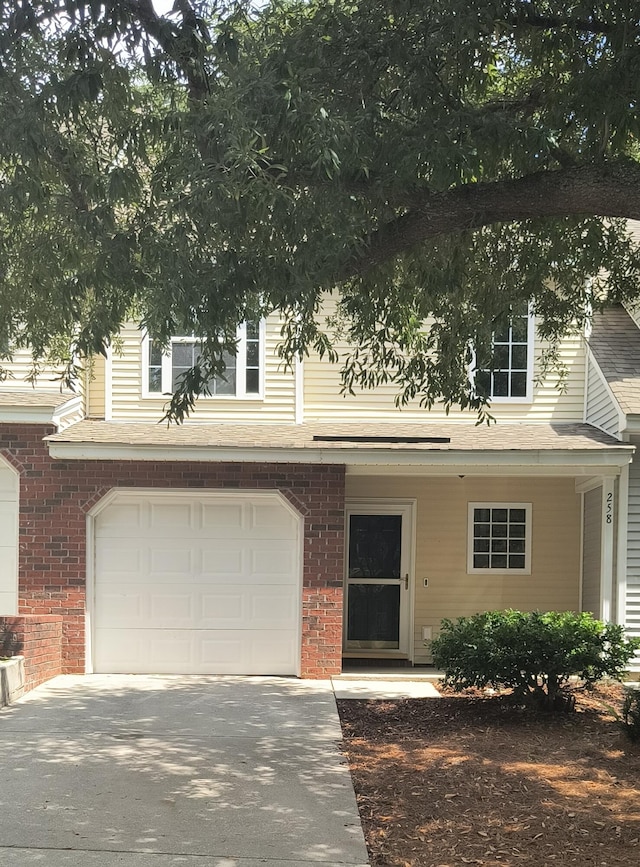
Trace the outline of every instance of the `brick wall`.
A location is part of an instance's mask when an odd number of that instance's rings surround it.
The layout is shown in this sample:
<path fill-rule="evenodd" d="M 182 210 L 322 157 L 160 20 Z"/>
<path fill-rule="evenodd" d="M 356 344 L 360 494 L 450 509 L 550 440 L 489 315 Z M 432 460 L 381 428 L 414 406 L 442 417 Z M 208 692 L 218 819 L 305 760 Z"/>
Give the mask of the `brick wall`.
<path fill-rule="evenodd" d="M 19 613 L 33 615 L 61 615 L 63 622 L 62 653 L 64 673 L 84 672 L 84 618 L 86 583 L 86 513 L 113 487 L 280 490 L 304 517 L 303 623 L 302 628 L 302 674 L 306 677 L 325 677 L 340 671 L 344 540 L 344 466 L 133 461 L 53 461 L 42 439 L 54 429 L 40 425 L 0 425 L 0 452 L 20 471 L 20 492 Z"/>
<path fill-rule="evenodd" d="M 12 655 L 22 655 L 25 659 L 25 691 L 32 689 L 49 679 L 62 673 L 62 641 L 63 617 L 59 615 L 21 615 L 8 617 L 0 617 L 0 637 L 10 632 L 12 636 Z"/>

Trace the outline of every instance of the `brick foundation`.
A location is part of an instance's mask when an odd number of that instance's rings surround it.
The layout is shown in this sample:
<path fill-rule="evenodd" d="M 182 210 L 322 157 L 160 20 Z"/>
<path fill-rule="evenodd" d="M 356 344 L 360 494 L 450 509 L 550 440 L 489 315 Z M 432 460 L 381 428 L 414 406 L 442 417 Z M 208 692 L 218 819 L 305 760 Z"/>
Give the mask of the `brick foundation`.
<path fill-rule="evenodd" d="M 4 638 L 8 635 L 6 643 L 11 655 L 22 655 L 25 659 L 25 692 L 34 688 L 45 681 L 62 673 L 62 649 L 63 617 L 59 615 L 20 615 L 0 617 L 0 636 Z"/>
<path fill-rule="evenodd" d="M 84 616 L 86 599 L 86 514 L 113 487 L 125 488 L 279 490 L 304 517 L 303 621 L 302 628 L 302 677 L 322 678 L 341 671 L 341 648 L 344 539 L 344 467 L 319 465 L 128 461 L 53 461 L 42 439 L 54 429 L 43 425 L 8 425 L 0 425 L 0 452 L 20 473 L 19 613 L 33 616 L 56 615 L 62 619 L 62 672 L 79 674 L 85 670 Z"/>

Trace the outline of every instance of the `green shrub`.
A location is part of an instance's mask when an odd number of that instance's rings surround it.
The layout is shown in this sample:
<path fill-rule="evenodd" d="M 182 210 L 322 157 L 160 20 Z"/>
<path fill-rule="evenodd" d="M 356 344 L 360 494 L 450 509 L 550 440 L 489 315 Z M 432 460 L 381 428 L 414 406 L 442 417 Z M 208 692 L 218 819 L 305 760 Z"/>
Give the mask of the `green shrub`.
<path fill-rule="evenodd" d="M 569 688 L 569 678 L 578 677 L 582 686 L 589 686 L 604 677 L 621 678 L 628 662 L 640 646 L 640 639 L 626 639 L 623 626 L 597 621 L 591 614 L 568 612 L 527 613 L 513 610 L 482 613 L 452 621 L 448 619 L 442 621 L 440 634 L 432 643 L 434 663 L 445 672 L 445 683 L 457 690 L 472 687 L 505 687 L 511 689 L 516 697 L 524 701 L 533 700 L 547 708 L 570 709 L 575 703 Z"/>
<path fill-rule="evenodd" d="M 640 740 L 640 689 L 635 688 L 628 691 L 623 703 L 622 710 L 622 722 L 626 732 L 630 739 L 634 741 Z"/>

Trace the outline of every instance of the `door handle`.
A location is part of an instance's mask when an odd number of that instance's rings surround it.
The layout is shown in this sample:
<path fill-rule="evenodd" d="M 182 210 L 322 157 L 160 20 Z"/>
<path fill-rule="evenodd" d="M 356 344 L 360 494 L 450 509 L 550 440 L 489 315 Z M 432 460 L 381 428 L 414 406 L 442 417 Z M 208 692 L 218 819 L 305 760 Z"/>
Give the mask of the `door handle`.
<path fill-rule="evenodd" d="M 406 588 L 408 591 L 409 583 L 409 575 L 407 572 L 404 577 L 405 590 Z"/>

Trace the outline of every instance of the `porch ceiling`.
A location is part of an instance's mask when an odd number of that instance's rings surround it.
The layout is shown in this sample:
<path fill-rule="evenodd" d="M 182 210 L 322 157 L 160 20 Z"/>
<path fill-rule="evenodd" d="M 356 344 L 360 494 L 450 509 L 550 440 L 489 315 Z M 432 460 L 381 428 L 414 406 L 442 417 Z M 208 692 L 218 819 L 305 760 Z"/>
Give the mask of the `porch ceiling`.
<path fill-rule="evenodd" d="M 46 438 L 52 457 L 64 459 L 117 459 L 313 463 L 346 465 L 349 472 L 370 472 L 372 467 L 387 467 L 389 472 L 428 472 L 452 474 L 459 469 L 496 473 L 499 468 L 543 472 L 592 475 L 597 472 L 613 474 L 630 461 L 634 449 L 594 427 L 584 424 L 497 424 L 481 427 L 471 423 L 427 424 L 331 424 L 269 425 L 203 424 L 191 422 L 178 426 L 121 422 L 82 421 Z"/>

